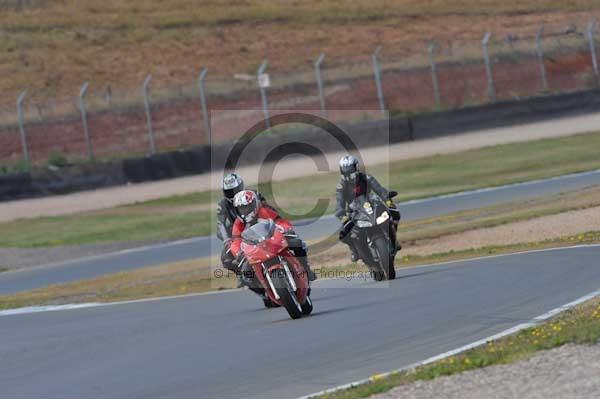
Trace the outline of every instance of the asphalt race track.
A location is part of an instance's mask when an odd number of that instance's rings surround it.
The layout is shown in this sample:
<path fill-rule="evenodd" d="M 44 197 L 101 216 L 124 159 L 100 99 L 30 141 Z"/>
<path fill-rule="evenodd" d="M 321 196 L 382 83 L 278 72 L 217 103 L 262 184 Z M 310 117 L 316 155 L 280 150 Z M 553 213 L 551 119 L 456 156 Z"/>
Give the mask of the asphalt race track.
<path fill-rule="evenodd" d="M 221 245 L 215 237 L 201 237 L 192 239 L 156 245 L 83 259 L 0 274 L 0 295 L 8 294 L 53 284 L 95 277 L 100 275 L 149 266 L 219 254 Z M 399 204 L 404 220 L 412 220 L 441 215 L 468 209 L 472 209 L 579 189 L 600 184 L 600 170 L 549 179 L 456 194 L 408 202 Z M 304 239 L 311 240 L 335 233 L 339 224 L 331 215 L 319 219 L 295 223 L 297 230 Z"/>
<path fill-rule="evenodd" d="M 478 259 L 442 265 L 399 270 L 399 278 L 389 284 L 361 280 L 322 280 L 315 283 L 313 315 L 293 322 L 282 308 L 266 310 L 252 292 L 239 290 L 208 295 L 120 304 L 73 310 L 4 316 L 0 316 L 0 384 L 4 398 L 146 398 L 293 398 L 404 366 L 505 330 L 598 289 L 600 285 L 600 245 Z"/>

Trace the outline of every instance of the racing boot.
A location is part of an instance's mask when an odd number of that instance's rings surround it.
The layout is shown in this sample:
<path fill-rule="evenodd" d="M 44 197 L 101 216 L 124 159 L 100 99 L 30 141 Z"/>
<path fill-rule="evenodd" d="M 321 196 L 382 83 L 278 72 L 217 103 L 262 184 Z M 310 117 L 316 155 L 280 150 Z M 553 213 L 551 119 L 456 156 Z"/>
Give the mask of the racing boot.
<path fill-rule="evenodd" d="M 299 258 L 301 264 L 307 275 L 309 282 L 316 281 L 317 277 L 316 273 L 312 270 L 306 253 L 306 250 L 304 250 L 304 255 Z"/>
<path fill-rule="evenodd" d="M 402 249 L 402 245 L 397 241 L 396 242 L 396 253 L 400 251 Z"/>
<path fill-rule="evenodd" d="M 301 265 L 306 273 L 309 281 L 315 281 L 317 278 L 316 274 L 313 272 L 308 261 L 307 246 L 305 242 L 296 238 L 288 241 L 294 255 Z"/>
<path fill-rule="evenodd" d="M 350 245 L 351 253 L 351 262 L 355 263 L 356 262 L 359 260 L 359 256 L 354 246 Z"/>
<path fill-rule="evenodd" d="M 315 281 L 317 278 L 317 276 L 311 268 L 307 258 L 307 256 L 299 256 L 295 254 L 296 258 L 302 267 L 307 276 L 309 282 Z"/>
<path fill-rule="evenodd" d="M 241 274 L 237 274 L 237 288 L 241 288 L 245 286 L 246 286 L 246 284 Z"/>
<path fill-rule="evenodd" d="M 308 280 L 312 282 L 316 280 L 317 278 L 316 274 L 312 270 L 306 256 L 302 256 L 297 258 L 299 260 L 300 264 L 303 268 L 307 275 Z"/>

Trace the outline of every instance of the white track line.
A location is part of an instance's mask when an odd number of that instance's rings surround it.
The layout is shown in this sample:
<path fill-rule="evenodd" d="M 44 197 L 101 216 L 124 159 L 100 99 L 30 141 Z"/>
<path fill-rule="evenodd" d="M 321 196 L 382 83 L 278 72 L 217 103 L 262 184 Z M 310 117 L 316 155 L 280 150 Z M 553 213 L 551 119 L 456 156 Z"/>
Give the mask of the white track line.
<path fill-rule="evenodd" d="M 352 382 L 301 397 L 297 399 L 311 399 L 319 397 L 323 395 L 367 384 L 397 373 L 410 371 L 418 367 L 426 365 L 486 344 L 488 342 L 496 340 L 534 326 L 564 311 L 572 308 L 584 302 L 594 298 L 600 295 L 600 290 L 595 291 L 566 304 L 551 310 L 541 315 L 534 318 L 529 322 L 520 324 L 503 331 L 452 350 L 445 352 L 401 368 L 384 373 L 374 375 L 368 378 Z"/>
<path fill-rule="evenodd" d="M 38 306 L 24 307 L 0 311 L 0 317 L 54 311 L 68 310 L 88 308 L 114 306 L 128 304 L 150 302 L 175 299 L 188 298 L 201 296 L 232 293 L 245 290 L 243 287 L 236 289 L 232 289 L 180 295 L 167 296 L 124 301 L 100 303 L 93 303 L 71 304 L 47 306 Z M 574 250 L 584 248 L 589 248 L 600 247 L 600 244 L 582 244 L 572 246 L 540 249 L 509 253 L 485 256 L 460 260 L 456 260 L 430 264 L 401 267 L 396 270 L 406 270 L 453 265 L 458 264 L 469 263 L 477 261 L 497 258 L 530 254 L 544 252 Z M 317 280 L 317 284 L 324 281 L 337 279 L 336 278 L 325 278 Z M 338 279 L 343 279 L 346 277 L 340 277 Z"/>
<path fill-rule="evenodd" d="M 70 304 L 47 306 L 35 306 L 23 307 L 1 311 L 0 312 L 0 317 L 46 312 L 72 310 L 76 309 L 102 307 L 148 302 L 195 297 L 228 293 L 242 291 L 244 288 L 235 288 L 237 289 L 232 289 L 179 295 L 167 296 L 124 301 L 100 303 L 94 302 L 90 303 Z"/>

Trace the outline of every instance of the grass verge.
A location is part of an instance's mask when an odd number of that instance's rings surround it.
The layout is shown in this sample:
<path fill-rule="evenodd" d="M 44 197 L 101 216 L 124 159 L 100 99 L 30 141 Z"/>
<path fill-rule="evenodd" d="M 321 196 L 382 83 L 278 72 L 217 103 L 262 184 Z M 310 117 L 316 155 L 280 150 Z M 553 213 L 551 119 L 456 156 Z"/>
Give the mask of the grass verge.
<path fill-rule="evenodd" d="M 600 147 L 600 133 L 589 133 L 562 138 L 546 139 L 529 142 L 495 146 L 453 154 L 440 155 L 370 167 L 368 171 L 381 179 L 382 183 L 400 192 L 399 200 L 407 200 L 550 177 L 600 168 L 600 160 L 597 156 L 596 148 Z M 169 240 L 210 234 L 214 231 L 213 208 L 218 193 L 200 192 L 195 194 L 172 197 L 104 210 L 66 216 L 48 217 L 15 221 L 0 224 L 0 247 L 19 247 L 23 248 L 89 244 L 98 242 L 125 241 L 152 241 Z M 332 212 L 334 189 L 338 177 L 335 172 L 273 183 L 271 189 L 260 185 L 261 191 L 266 192 L 269 200 L 274 196 L 279 207 L 293 219 L 314 216 L 310 212 L 317 198 L 331 199 L 326 212 Z"/>
<path fill-rule="evenodd" d="M 0 310 L 37 305 L 55 305 L 69 303 L 100 302 L 109 302 L 175 295 L 181 295 L 234 288 L 236 280 L 234 276 L 227 276 L 216 279 L 211 278 L 212 270 L 210 265 L 216 263 L 214 259 L 199 259 L 111 274 L 92 279 L 56 285 L 9 295 L 0 296 Z M 571 236 L 567 236 L 545 241 L 502 246 L 493 246 L 434 254 L 426 256 L 406 256 L 396 263 L 396 267 L 430 264 L 484 256 L 519 252 L 528 250 L 584 244 L 600 243 L 600 230 Z M 315 268 L 315 272 L 322 277 L 327 277 L 333 274 L 367 271 L 361 264 L 344 264 L 330 267 Z"/>
<path fill-rule="evenodd" d="M 372 377 L 371 382 L 361 386 L 338 392 L 321 396 L 324 399 L 354 399 L 363 398 L 388 391 L 397 386 L 421 380 L 429 380 L 442 376 L 446 376 L 493 365 L 507 364 L 524 359 L 532 355 L 537 351 L 551 349 L 568 343 L 583 344 L 596 344 L 600 338 L 600 298 L 595 298 L 571 309 L 537 326 L 523 330 L 517 333 L 470 350 L 409 371 L 395 373 L 387 377 Z"/>

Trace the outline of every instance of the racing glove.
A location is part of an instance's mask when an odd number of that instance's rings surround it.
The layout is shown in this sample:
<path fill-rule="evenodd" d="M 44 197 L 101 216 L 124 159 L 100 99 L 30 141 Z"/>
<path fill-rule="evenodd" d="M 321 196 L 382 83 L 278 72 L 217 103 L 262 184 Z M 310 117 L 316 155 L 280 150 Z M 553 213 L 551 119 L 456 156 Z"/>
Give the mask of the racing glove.
<path fill-rule="evenodd" d="M 352 229 L 354 224 L 351 220 L 349 215 L 345 215 L 341 220 L 342 224 L 342 227 L 339 232 L 339 240 L 344 240 L 344 239 Z"/>

